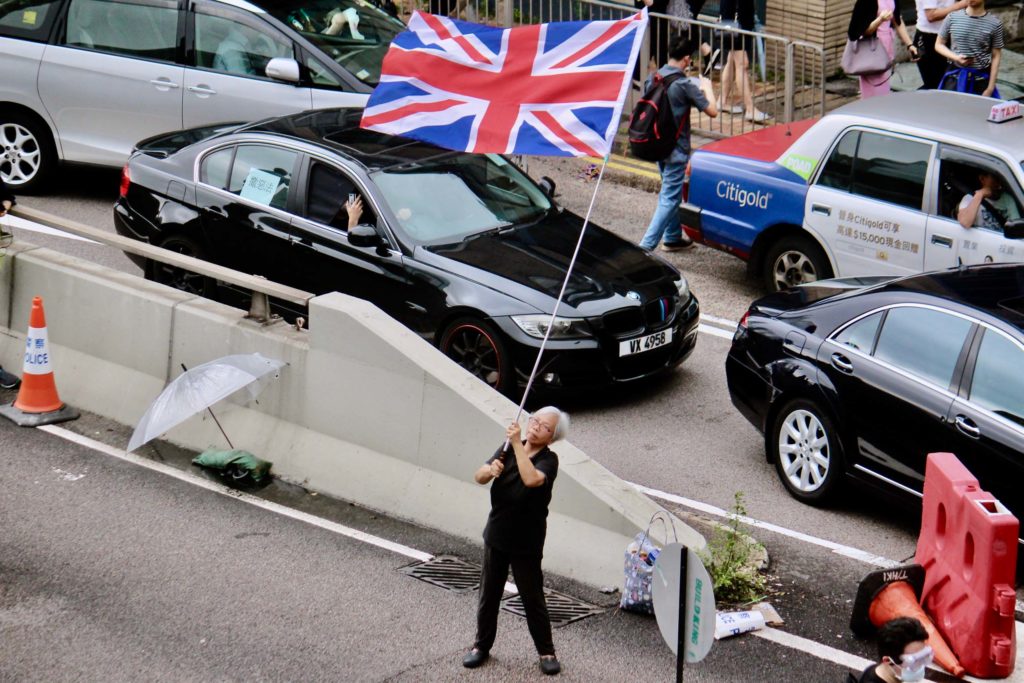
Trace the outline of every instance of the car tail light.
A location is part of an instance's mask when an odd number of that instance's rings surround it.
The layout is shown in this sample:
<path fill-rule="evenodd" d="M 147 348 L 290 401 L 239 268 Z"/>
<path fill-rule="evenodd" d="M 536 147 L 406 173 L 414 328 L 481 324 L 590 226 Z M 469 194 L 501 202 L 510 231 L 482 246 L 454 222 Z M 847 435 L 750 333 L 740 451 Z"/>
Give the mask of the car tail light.
<path fill-rule="evenodd" d="M 127 195 L 131 181 L 128 163 L 122 169 L 119 192 L 119 196 L 123 199 Z"/>
<path fill-rule="evenodd" d="M 738 323 L 738 329 L 746 330 L 748 326 L 748 319 L 750 315 L 750 310 L 746 311 Z"/>

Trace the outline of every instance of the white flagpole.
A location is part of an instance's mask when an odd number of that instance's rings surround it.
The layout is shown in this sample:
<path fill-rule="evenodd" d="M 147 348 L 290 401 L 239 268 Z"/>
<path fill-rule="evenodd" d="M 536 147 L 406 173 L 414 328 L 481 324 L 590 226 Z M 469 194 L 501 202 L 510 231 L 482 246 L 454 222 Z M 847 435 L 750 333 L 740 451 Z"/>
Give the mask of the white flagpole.
<path fill-rule="evenodd" d="M 525 389 L 514 421 L 518 423 L 533 384 L 556 317 L 584 239 L 585 233 L 589 223 L 598 192 L 609 157 L 607 154 L 603 160 L 591 200 L 571 259 L 551 316 Z M 510 443 L 506 440 L 504 451 Z"/>

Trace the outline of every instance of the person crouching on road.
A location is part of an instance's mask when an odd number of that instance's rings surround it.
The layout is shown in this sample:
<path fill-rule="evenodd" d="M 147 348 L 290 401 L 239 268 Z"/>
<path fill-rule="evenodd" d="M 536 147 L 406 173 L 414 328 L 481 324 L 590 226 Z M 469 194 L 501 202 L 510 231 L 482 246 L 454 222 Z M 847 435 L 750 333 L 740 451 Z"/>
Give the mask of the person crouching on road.
<path fill-rule="evenodd" d="M 686 168 L 691 150 L 690 125 L 690 108 L 694 106 L 709 117 L 717 117 L 718 111 L 711 83 L 707 78 L 699 77 L 699 85 L 694 80 L 685 77 L 676 79 L 669 87 L 668 96 L 679 135 L 675 147 L 668 158 L 658 163 L 662 183 L 658 199 L 658 205 L 640 245 L 643 249 L 654 250 L 664 235 L 663 250 L 672 252 L 691 248 L 694 244 L 681 230 L 678 209 L 681 202 Z M 690 65 L 697 41 L 685 36 L 675 40 L 670 46 L 668 62 L 657 72 L 664 77 L 677 72 L 684 72 Z M 645 93 L 650 89 L 653 76 L 645 85 Z"/>
<path fill-rule="evenodd" d="M 861 675 L 858 683 L 896 683 L 904 681 L 921 681 L 925 679 L 926 670 L 933 658 L 932 648 L 927 645 L 928 634 L 921 622 L 913 617 L 898 617 L 887 622 L 880 627 L 877 635 L 880 663 L 871 665 Z"/>
<path fill-rule="evenodd" d="M 15 197 L 8 189 L 2 178 L 0 178 L 0 218 L 4 217 L 7 213 L 15 204 Z M 18 387 L 20 383 L 20 379 L 14 375 L 7 372 L 0 365 L 0 389 L 14 389 Z M 2 226 L 0 226 L 0 234 L 3 233 Z M 2 263 L 2 257 L 0 257 L 0 263 Z"/>
<path fill-rule="evenodd" d="M 514 423 L 507 428 L 508 447 L 502 447 L 475 472 L 474 479 L 480 485 L 490 484 L 491 509 L 483 535 L 485 545 L 478 607 L 476 640 L 472 649 L 463 659 L 463 666 L 475 669 L 487 660 L 496 636 L 499 609 L 510 565 L 525 611 L 529 630 L 540 658 L 539 667 L 544 674 L 555 675 L 561 670 L 552 641 L 552 633 L 543 590 L 542 557 L 546 531 L 546 522 L 553 484 L 558 472 L 558 458 L 548 445 L 565 437 L 569 427 L 569 417 L 557 408 L 548 406 L 539 410 L 529 419 L 525 442 L 518 424 Z"/>

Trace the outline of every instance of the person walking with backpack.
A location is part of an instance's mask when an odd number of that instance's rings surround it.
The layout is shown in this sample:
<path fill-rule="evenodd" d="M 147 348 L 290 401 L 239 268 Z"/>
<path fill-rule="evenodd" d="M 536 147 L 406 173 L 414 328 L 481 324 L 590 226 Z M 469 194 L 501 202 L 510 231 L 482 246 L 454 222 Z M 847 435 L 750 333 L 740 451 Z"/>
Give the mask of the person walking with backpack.
<path fill-rule="evenodd" d="M 631 117 L 630 134 L 631 151 L 640 158 L 658 162 L 662 182 L 657 208 L 639 246 L 652 251 L 664 237 L 663 250 L 672 252 L 691 248 L 694 242 L 682 233 L 677 210 L 682 198 L 685 171 L 691 150 L 690 129 L 690 110 L 693 106 L 710 117 L 717 117 L 718 110 L 711 83 L 707 78 L 689 79 L 683 73 L 690 65 L 697 41 L 683 35 L 670 45 L 668 62 L 646 81 L 644 97 Z M 652 118 L 658 118 L 658 112 L 671 113 L 672 124 L 669 130 L 650 129 L 639 135 L 637 130 L 653 123 Z"/>

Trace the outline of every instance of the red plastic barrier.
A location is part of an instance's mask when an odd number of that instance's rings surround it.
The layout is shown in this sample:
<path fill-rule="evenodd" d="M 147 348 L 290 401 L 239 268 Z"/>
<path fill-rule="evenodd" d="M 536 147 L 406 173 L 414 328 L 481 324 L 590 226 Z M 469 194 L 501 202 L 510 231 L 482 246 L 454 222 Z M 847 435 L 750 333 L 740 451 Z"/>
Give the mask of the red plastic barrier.
<path fill-rule="evenodd" d="M 925 568 L 926 574 L 922 604 L 969 674 L 984 678 L 1006 678 L 1013 672 L 1015 659 L 1014 590 L 1019 522 L 1000 502 L 979 487 L 977 480 L 951 452 L 928 454 L 924 490 L 922 526 L 914 560 Z"/>

